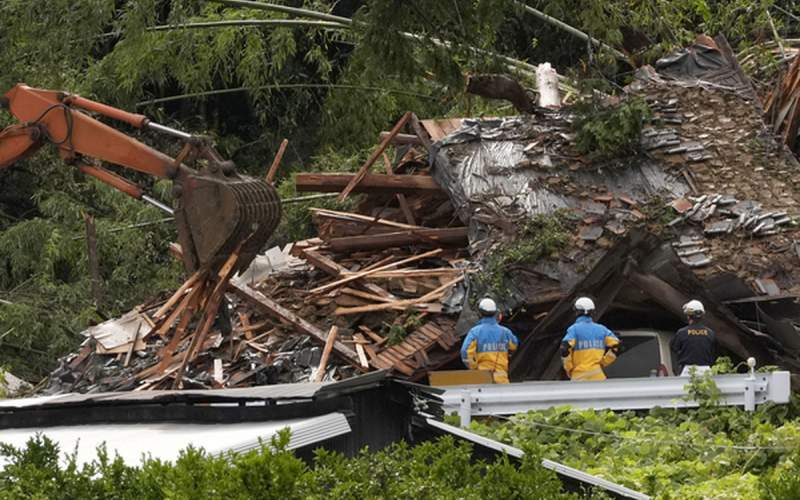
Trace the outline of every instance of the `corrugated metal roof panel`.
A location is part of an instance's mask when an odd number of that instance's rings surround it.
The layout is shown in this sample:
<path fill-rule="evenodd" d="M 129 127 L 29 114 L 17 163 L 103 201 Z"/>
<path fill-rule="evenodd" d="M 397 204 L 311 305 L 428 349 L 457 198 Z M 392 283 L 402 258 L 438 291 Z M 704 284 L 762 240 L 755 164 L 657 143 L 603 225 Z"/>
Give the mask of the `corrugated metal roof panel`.
<path fill-rule="evenodd" d="M 142 457 L 146 455 L 160 460 L 173 461 L 179 457 L 180 451 L 188 447 L 203 448 L 216 455 L 230 451 L 245 451 L 258 448 L 260 440 L 266 443 L 281 429 L 289 428 L 293 434 L 288 448 L 296 449 L 348 433 L 351 429 L 343 413 L 332 413 L 317 417 L 276 421 L 222 424 L 158 423 L 154 424 L 115 424 L 9 429 L 3 430 L 0 441 L 23 448 L 28 440 L 40 433 L 55 441 L 64 455 L 76 451 L 79 465 L 95 460 L 97 447 L 104 443 L 110 454 L 119 454 L 127 465 L 139 465 Z M 8 463 L 0 461 L 0 469 Z"/>

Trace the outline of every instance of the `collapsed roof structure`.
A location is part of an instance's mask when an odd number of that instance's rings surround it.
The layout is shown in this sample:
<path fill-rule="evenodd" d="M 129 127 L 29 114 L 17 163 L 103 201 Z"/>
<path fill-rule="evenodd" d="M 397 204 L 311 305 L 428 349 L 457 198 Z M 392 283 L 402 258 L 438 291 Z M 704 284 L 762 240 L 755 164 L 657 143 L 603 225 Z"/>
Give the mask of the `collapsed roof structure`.
<path fill-rule="evenodd" d="M 701 37 L 693 47 L 638 71 L 624 98 L 642 98 L 654 115 L 643 130 L 638 153 L 598 161 L 578 153 L 573 124 L 577 115 L 573 109 L 537 109 L 530 115 L 492 119 L 418 120 L 409 112 L 387 133 L 357 174 L 298 174 L 297 190 L 362 195 L 351 212 L 311 209 L 320 237 L 269 250 L 228 286 L 230 307 L 190 356 L 193 335 L 175 324 L 188 287 L 169 298 L 142 305 L 128 316 L 88 330 L 89 340 L 77 355 L 67 358 L 51 378 L 48 392 L 233 387 L 285 382 L 339 380 L 372 370 L 390 369 L 412 380 L 424 380 L 427 371 L 458 364 L 459 339 L 476 319 L 471 304 L 477 293 L 491 293 L 509 314 L 506 320 L 523 341 L 510 369 L 514 380 L 561 378 L 557 345 L 572 317 L 572 300 L 583 293 L 595 297 L 601 319 L 612 327 L 675 328 L 682 321 L 681 305 L 693 297 L 703 301 L 723 349 L 738 358 L 755 357 L 759 365 L 779 364 L 794 370 L 800 367 L 800 231 L 797 220 L 800 197 L 800 168 L 792 154 L 776 141 L 764 123 L 758 98 L 723 40 Z M 514 246 L 530 221 L 557 218 L 562 247 L 531 261 L 515 259 L 503 266 L 500 287 L 487 287 L 485 274 L 492 256 Z M 382 155 L 386 174 L 368 172 Z M 393 162 L 383 153 L 390 143 L 398 150 Z"/>

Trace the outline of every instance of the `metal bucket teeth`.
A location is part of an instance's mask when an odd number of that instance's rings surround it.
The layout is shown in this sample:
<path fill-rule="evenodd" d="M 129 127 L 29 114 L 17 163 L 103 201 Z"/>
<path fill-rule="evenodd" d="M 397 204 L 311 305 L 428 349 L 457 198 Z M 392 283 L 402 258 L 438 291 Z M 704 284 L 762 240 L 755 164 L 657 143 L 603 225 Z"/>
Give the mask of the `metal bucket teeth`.
<path fill-rule="evenodd" d="M 184 261 L 191 270 L 208 263 L 217 264 L 234 251 L 239 242 L 244 241 L 236 268 L 241 269 L 247 266 L 266 243 L 280 222 L 281 213 L 279 197 L 274 187 L 262 180 L 244 176 L 232 178 L 219 178 L 192 174 L 181 179 L 182 193 L 176 212 L 176 220 L 179 231 L 179 241 L 184 249 Z"/>

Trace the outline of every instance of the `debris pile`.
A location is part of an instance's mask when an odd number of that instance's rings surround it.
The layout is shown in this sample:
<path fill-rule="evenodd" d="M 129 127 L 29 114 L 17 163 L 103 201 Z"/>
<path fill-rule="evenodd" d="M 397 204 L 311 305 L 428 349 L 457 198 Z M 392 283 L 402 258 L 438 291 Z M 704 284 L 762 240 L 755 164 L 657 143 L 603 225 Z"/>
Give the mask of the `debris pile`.
<path fill-rule="evenodd" d="M 474 321 L 470 300 L 482 293 L 493 293 L 504 311 L 521 311 L 511 317 L 523 344 L 510 370 L 518 378 L 557 377 L 560 370 L 556 349 L 577 292 L 602 297 L 598 313 L 616 314 L 624 321 L 680 318 L 680 305 L 691 297 L 703 298 L 724 348 L 742 358 L 756 352 L 762 365 L 774 361 L 800 367 L 800 343 L 794 342 L 800 317 L 786 304 L 770 309 L 761 299 L 800 297 L 799 165 L 770 135 L 749 82 L 709 38 L 700 48 L 664 62 L 664 73 L 643 67 L 626 92 L 645 99 L 654 115 L 641 134 L 642 153 L 598 162 L 577 153 L 573 110 L 536 109 L 532 115 L 494 119 L 419 120 L 407 112 L 390 131 L 381 133 L 379 145 L 356 173 L 301 173 L 296 176 L 297 191 L 360 196 L 351 212 L 311 209 L 320 237 L 275 248 L 260 256 L 239 277 L 193 278 L 169 299 L 141 306 L 124 317 L 88 330 L 88 341 L 53 374 L 48 392 L 234 387 L 281 382 L 339 380 L 371 370 L 390 369 L 412 380 L 421 380 L 430 370 L 457 365 L 459 338 Z M 530 220 L 564 216 L 563 235 L 538 235 L 564 244 L 526 262 L 525 255 L 502 269 L 502 287 L 492 291 L 479 279 L 493 255 L 514 249 Z M 763 326 L 758 319 L 768 314 L 775 320 Z M 384 151 L 395 144 L 394 161 Z M 382 174 L 373 165 L 383 159 Z"/>
<path fill-rule="evenodd" d="M 363 193 L 354 212 L 311 209 L 320 237 L 272 249 L 257 257 L 246 271 L 232 278 L 224 275 L 225 268 L 211 282 L 196 272 L 178 291 L 166 299 L 142 305 L 122 317 L 98 325 L 83 332 L 87 339 L 77 354 L 65 358 L 50 378 L 47 393 L 231 387 L 310 381 L 341 380 L 370 370 L 389 369 L 414 381 L 423 378 L 427 372 L 458 359 L 460 343 L 453 326 L 466 298 L 465 278 L 470 271 L 466 257 L 467 228 L 458 225 L 449 201 L 430 174 L 423 145 L 429 137 L 399 133 L 401 126 L 385 135 L 371 161 L 375 161 L 391 141 L 413 142 L 399 147 L 394 165 L 384 153 L 385 174 L 298 174 L 297 190 Z M 215 302 L 219 304 L 219 314 L 208 314 Z M 417 131 L 424 132 L 414 118 Z"/>

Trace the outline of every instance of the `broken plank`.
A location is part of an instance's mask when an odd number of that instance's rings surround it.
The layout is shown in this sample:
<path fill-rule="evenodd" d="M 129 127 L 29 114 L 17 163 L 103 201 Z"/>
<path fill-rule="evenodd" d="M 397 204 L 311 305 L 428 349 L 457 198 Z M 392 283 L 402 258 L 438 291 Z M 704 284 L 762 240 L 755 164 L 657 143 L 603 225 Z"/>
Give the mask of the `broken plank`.
<path fill-rule="evenodd" d="M 334 277 L 338 277 L 342 274 L 349 271 L 348 270 L 328 257 L 323 255 L 317 251 L 312 249 L 301 250 L 301 255 L 309 262 L 313 265 Z M 396 297 L 385 290 L 376 284 L 368 283 L 363 286 L 377 297 L 383 297 L 383 300 L 396 300 Z"/>
<path fill-rule="evenodd" d="M 315 339 L 319 343 L 324 344 L 326 340 L 326 336 L 324 332 L 309 322 L 299 317 L 295 314 L 279 304 L 268 298 L 262 293 L 245 284 L 239 283 L 229 283 L 229 289 L 262 311 L 272 316 L 293 326 L 299 330 Z M 354 366 L 360 366 L 360 361 L 354 351 L 342 343 L 338 341 L 334 343 L 333 350 L 336 354 L 346 361 Z"/>
<path fill-rule="evenodd" d="M 457 227 L 455 228 L 428 228 L 400 231 L 396 232 L 333 238 L 326 243 L 329 248 L 337 252 L 345 252 L 363 250 L 376 250 L 413 245 L 452 246 L 465 246 L 468 242 L 468 227 Z"/>
<path fill-rule="evenodd" d="M 275 157 L 268 171 L 266 178 L 266 182 L 270 184 L 274 184 L 274 179 L 277 173 L 278 168 L 281 162 L 288 144 L 288 139 L 284 138 L 280 145 Z"/>
<path fill-rule="evenodd" d="M 463 270 L 454 268 L 434 268 L 432 269 L 407 269 L 384 271 L 380 271 L 372 274 L 368 277 L 377 279 L 406 278 L 435 277 L 445 277 L 464 272 Z M 348 272 L 343 274 L 346 276 L 354 274 L 354 273 Z"/>
<path fill-rule="evenodd" d="M 324 376 L 327 366 L 328 360 L 337 338 L 338 333 L 338 329 L 334 324 L 330 329 L 325 341 L 324 347 L 314 379 L 315 382 L 321 382 Z"/>
<path fill-rule="evenodd" d="M 364 346 L 358 342 L 355 346 L 362 368 L 369 370 L 369 363 L 366 355 Z"/>
<path fill-rule="evenodd" d="M 334 313 L 336 315 L 345 315 L 393 309 L 404 309 L 419 304 L 434 300 L 441 297 L 447 289 L 463 280 L 463 275 L 455 279 L 450 281 L 433 291 L 421 297 L 414 299 L 407 299 L 387 303 L 377 304 L 348 308 L 337 308 Z"/>
<path fill-rule="evenodd" d="M 156 312 L 153 316 L 154 319 L 158 320 L 168 312 L 183 296 L 185 292 L 195 284 L 203 273 L 204 271 L 198 270 L 189 277 L 181 286 Z"/>
<path fill-rule="evenodd" d="M 383 194 L 444 194 L 439 185 L 431 175 L 408 175 L 366 174 L 354 191 L 358 193 Z M 338 192 L 356 177 L 351 174 L 345 174 L 313 173 L 308 172 L 297 174 L 295 178 L 297 192 Z"/>
<path fill-rule="evenodd" d="M 364 325 L 360 325 L 358 328 L 367 335 L 378 345 L 385 343 L 388 339 L 385 337 L 383 337 L 376 333 L 368 327 Z"/>
<path fill-rule="evenodd" d="M 381 296 L 358 290 L 351 288 L 345 287 L 339 291 L 344 294 L 350 295 L 375 302 L 392 302 L 393 299 L 388 298 L 384 296 Z"/>
<path fill-rule="evenodd" d="M 379 225 L 392 228 L 399 230 L 421 230 L 425 227 L 411 225 L 390 220 L 372 217 L 361 214 L 316 208 L 309 209 L 315 216 L 329 219 L 366 224 L 371 225 Z"/>
<path fill-rule="evenodd" d="M 412 113 L 409 123 L 412 129 L 422 144 L 425 149 L 430 152 L 432 145 L 431 136 L 427 132 L 420 121 L 416 115 Z"/>
<path fill-rule="evenodd" d="M 349 180 L 337 199 L 340 202 L 345 200 L 349 195 L 364 178 L 366 176 L 369 169 L 389 145 L 392 140 L 405 126 L 412 117 L 412 113 L 408 110 L 393 127 L 388 134 L 380 143 L 367 160 L 361 166 L 356 174 Z"/>
<path fill-rule="evenodd" d="M 241 325 L 241 329 L 245 336 L 247 340 L 252 340 L 253 336 L 252 332 L 252 328 L 249 321 L 249 313 L 238 312 L 238 315 L 240 319 Z"/>
<path fill-rule="evenodd" d="M 363 271 L 328 284 L 316 288 L 310 291 L 311 294 L 321 293 L 330 290 L 339 286 L 345 284 L 381 271 L 387 270 L 412 262 L 437 255 L 442 252 L 442 249 L 437 249 L 395 262 L 388 264 L 384 266 L 367 271 Z"/>
<path fill-rule="evenodd" d="M 304 259 L 315 267 L 327 273 L 332 276 L 336 277 L 345 269 L 328 257 L 315 250 L 309 249 L 300 250 L 300 254 Z"/>

